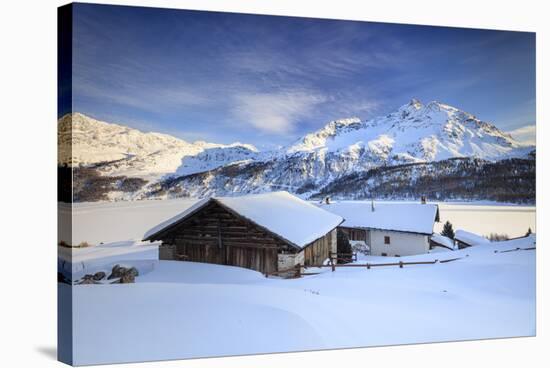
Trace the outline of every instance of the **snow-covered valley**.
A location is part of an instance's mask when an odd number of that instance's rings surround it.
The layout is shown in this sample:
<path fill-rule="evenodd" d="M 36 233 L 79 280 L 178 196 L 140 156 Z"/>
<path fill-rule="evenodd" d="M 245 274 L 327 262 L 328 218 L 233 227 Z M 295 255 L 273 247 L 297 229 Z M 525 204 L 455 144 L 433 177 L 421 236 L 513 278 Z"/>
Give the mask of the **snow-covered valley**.
<path fill-rule="evenodd" d="M 60 120 L 60 181 L 67 180 L 69 191 L 59 195 L 60 244 L 58 248 L 59 296 L 73 302 L 67 312 L 61 307 L 61 328 L 70 328 L 73 364 L 78 365 L 358 347 L 535 335 L 535 284 L 536 236 L 523 237 L 528 229 L 536 233 L 535 198 L 535 147 L 521 144 L 492 125 L 442 103 L 423 104 L 413 100 L 390 115 L 367 121 L 348 119 L 334 121 L 276 152 L 259 152 L 253 145 L 238 143 L 224 145 L 204 142 L 190 143 L 164 134 L 148 133 L 74 114 Z M 259 272 L 243 268 L 194 262 L 159 260 L 159 242 L 143 242 L 144 232 L 185 211 L 205 197 L 215 195 L 232 196 L 285 189 L 313 202 L 328 196 L 336 201 L 375 199 L 379 202 L 398 199 L 417 202 L 422 195 L 439 204 L 441 221 L 432 229 L 438 233 L 447 219 L 457 228 L 485 236 L 496 234 L 522 238 L 499 242 L 490 242 L 460 250 L 447 250 L 399 258 L 359 255 L 354 267 L 307 268 L 304 276 L 297 279 L 267 278 Z M 118 265 L 135 271 L 135 283 L 115 283 L 105 276 Z M 435 263 L 367 268 L 366 263 L 431 261 Z M 102 279 L 81 284 L 67 284 L 103 273 Z"/>
<path fill-rule="evenodd" d="M 360 256 L 356 264 L 458 259 L 450 262 L 400 267 L 358 268 L 307 268 L 310 275 L 297 279 L 266 278 L 259 272 L 231 266 L 177 261 L 158 261 L 157 244 L 141 241 L 146 230 L 192 206 L 197 199 L 171 199 L 127 202 L 60 204 L 60 221 L 72 220 L 73 232 L 67 234 L 75 244 L 86 242 L 92 246 L 71 249 L 60 246 L 60 268 L 72 273 L 73 280 L 97 271 L 108 272 L 116 264 L 137 268 L 140 274 L 132 284 L 75 285 L 59 284 L 60 294 L 72 298 L 73 358 L 76 365 L 216 356 L 433 342 L 535 335 L 535 236 L 502 242 L 495 242 L 455 251 L 448 251 L 399 258 Z M 484 234 L 495 232 L 521 237 L 529 225 L 535 231 L 535 207 L 509 205 L 445 203 L 440 205 L 441 221 L 451 220 L 456 227 Z"/>

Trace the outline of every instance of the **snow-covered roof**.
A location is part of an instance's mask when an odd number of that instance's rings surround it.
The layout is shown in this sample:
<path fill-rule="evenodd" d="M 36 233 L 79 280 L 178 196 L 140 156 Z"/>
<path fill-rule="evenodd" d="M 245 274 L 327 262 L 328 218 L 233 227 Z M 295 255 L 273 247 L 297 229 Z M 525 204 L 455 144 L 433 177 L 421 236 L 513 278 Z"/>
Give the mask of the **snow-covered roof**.
<path fill-rule="evenodd" d="M 150 237 L 171 225 L 176 223 L 193 213 L 194 213 L 202 208 L 209 202 L 210 198 L 206 198 L 199 200 L 195 203 L 180 213 L 164 221 L 150 229 L 143 236 L 144 240 L 149 240 Z"/>
<path fill-rule="evenodd" d="M 256 224 L 277 235 L 296 247 L 302 248 L 321 237 L 339 225 L 344 219 L 340 216 L 324 210 L 284 191 L 233 197 L 214 197 L 202 200 L 176 216 L 156 226 L 145 234 L 144 239 L 148 240 L 157 233 L 193 214 L 212 201 L 215 201 L 221 205 Z"/>
<path fill-rule="evenodd" d="M 450 252 L 454 251 L 445 247 L 440 246 L 436 246 L 429 250 L 428 254 L 437 253 L 442 253 Z"/>
<path fill-rule="evenodd" d="M 471 246 L 484 244 L 488 244 L 491 242 L 486 238 L 481 236 L 464 230 L 459 230 L 455 231 L 455 239 Z"/>
<path fill-rule="evenodd" d="M 432 234 L 434 222 L 439 220 L 439 212 L 437 204 L 403 203 L 374 203 L 374 210 L 370 201 L 344 201 L 327 204 L 319 204 L 319 207 L 343 217 L 345 220 L 342 226 L 350 227 L 365 228 L 399 231 L 426 234 Z"/>
<path fill-rule="evenodd" d="M 454 243 L 453 239 L 450 238 L 439 234 L 434 233 L 431 237 L 431 240 L 436 243 L 442 245 L 442 246 L 451 249 L 455 248 L 454 247 Z"/>

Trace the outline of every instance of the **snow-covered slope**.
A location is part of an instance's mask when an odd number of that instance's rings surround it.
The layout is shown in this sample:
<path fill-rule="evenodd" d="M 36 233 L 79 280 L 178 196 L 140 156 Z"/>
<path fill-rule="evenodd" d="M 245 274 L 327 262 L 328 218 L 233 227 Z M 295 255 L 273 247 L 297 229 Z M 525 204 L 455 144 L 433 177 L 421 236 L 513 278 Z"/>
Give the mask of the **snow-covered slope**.
<path fill-rule="evenodd" d="M 214 169 L 218 167 L 239 162 L 252 162 L 260 156 L 257 150 L 253 145 L 237 143 L 225 146 L 219 146 L 204 150 L 198 154 L 193 156 L 187 156 L 182 160 L 182 164 L 177 170 L 175 175 L 187 175 L 195 173 L 202 172 Z"/>
<path fill-rule="evenodd" d="M 59 142 L 59 160 L 61 164 L 85 165 L 101 163 L 101 172 L 105 175 L 120 175 L 155 179 L 167 174 L 178 172 L 188 174 L 194 172 L 207 170 L 233 162 L 250 158 L 257 151 L 255 147 L 248 144 L 234 143 L 230 145 L 217 144 L 200 141 L 192 143 L 161 133 L 144 133 L 138 130 L 116 124 L 99 121 L 79 113 L 64 115 L 58 122 Z"/>

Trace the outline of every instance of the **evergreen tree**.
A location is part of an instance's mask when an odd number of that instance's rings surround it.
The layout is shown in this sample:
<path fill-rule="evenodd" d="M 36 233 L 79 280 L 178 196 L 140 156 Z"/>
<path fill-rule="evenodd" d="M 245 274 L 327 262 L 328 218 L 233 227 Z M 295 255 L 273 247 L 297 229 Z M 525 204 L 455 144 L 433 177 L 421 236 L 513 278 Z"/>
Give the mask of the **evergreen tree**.
<path fill-rule="evenodd" d="M 455 234 L 454 231 L 452 224 L 448 221 L 446 221 L 443 227 L 442 233 L 440 234 L 449 238 L 454 239 Z"/>

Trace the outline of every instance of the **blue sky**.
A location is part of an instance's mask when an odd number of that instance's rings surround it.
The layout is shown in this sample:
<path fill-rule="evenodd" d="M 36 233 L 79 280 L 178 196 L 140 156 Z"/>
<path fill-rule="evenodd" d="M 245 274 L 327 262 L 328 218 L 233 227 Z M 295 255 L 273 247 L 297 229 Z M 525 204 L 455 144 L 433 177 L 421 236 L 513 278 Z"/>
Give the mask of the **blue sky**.
<path fill-rule="evenodd" d="M 74 13 L 73 46 L 73 110 L 107 121 L 120 123 L 143 130 L 167 133 L 191 141 L 202 140 L 226 143 L 238 141 L 256 144 L 259 148 L 268 148 L 287 143 L 322 126 L 332 119 L 355 116 L 365 119 L 389 113 L 414 97 L 426 102 L 437 100 L 465 110 L 508 131 L 535 124 L 535 35 L 530 33 L 298 18 L 97 5 L 77 4 Z"/>

